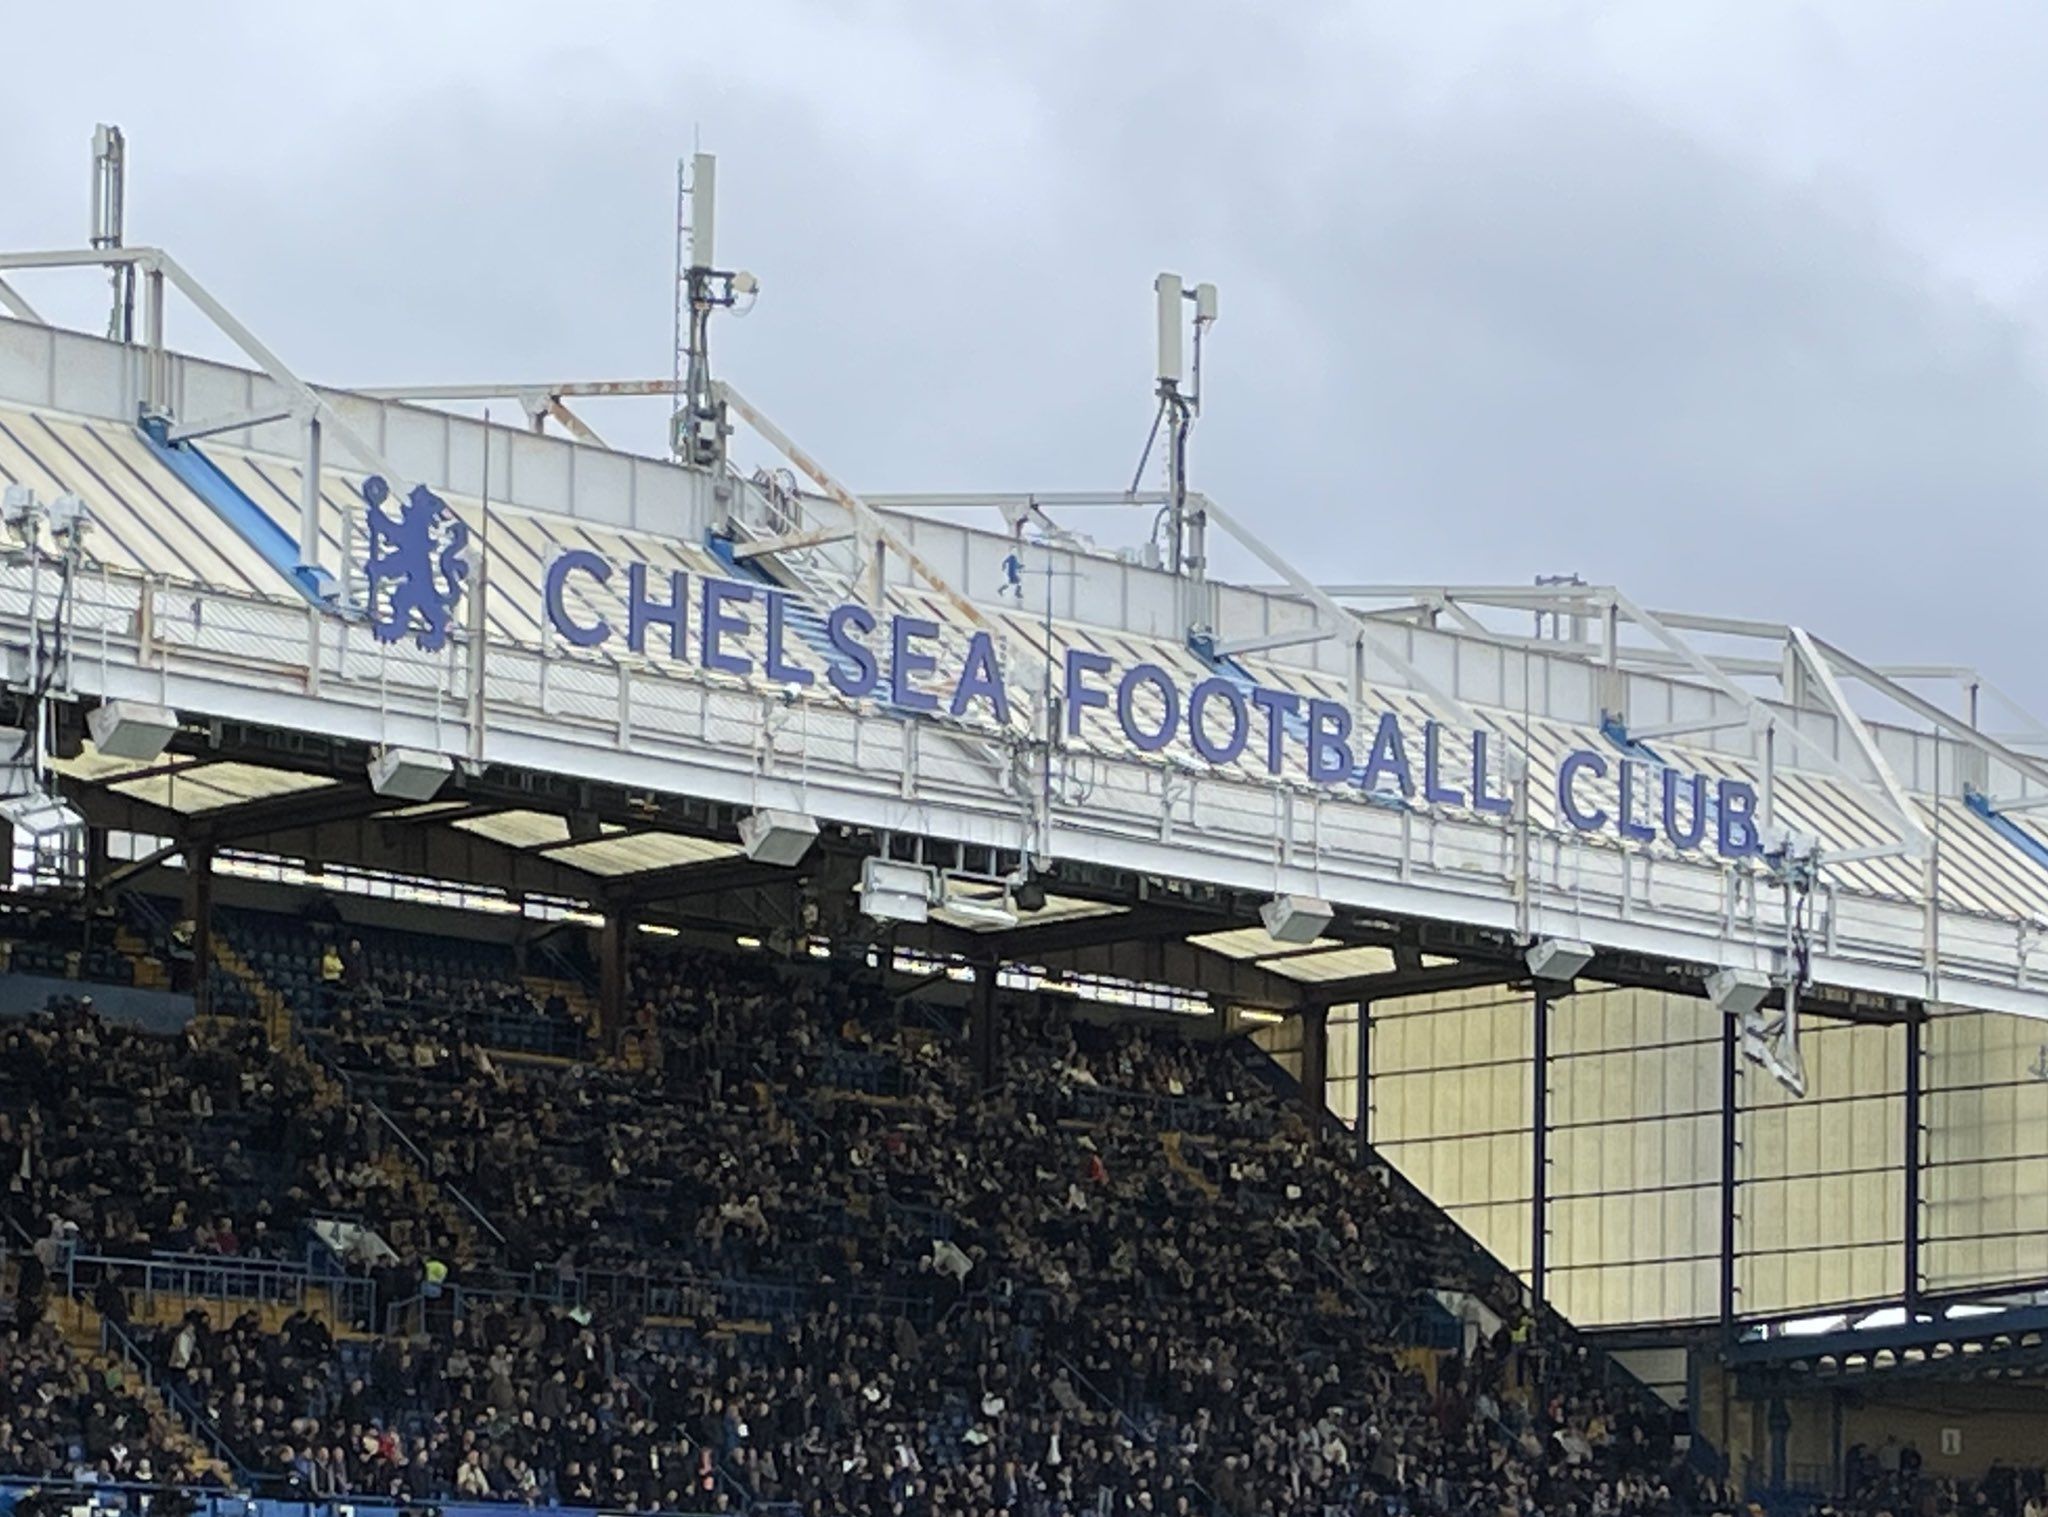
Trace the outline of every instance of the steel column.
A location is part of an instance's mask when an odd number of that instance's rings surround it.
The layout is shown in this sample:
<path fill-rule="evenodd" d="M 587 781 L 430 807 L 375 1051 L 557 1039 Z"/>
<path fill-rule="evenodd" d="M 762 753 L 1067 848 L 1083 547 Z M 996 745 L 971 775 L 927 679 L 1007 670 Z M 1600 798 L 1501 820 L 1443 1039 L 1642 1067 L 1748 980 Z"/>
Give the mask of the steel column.
<path fill-rule="evenodd" d="M 976 965 L 974 995 L 969 1015 L 969 1046 L 971 1067 L 978 1092 L 993 1089 L 999 1075 L 1001 1038 L 999 1022 L 1000 1016 L 996 995 L 999 966 L 992 961 Z"/>
<path fill-rule="evenodd" d="M 1738 1138 L 1739 1034 L 1737 1018 L 1724 1014 L 1722 1018 L 1719 1313 L 1724 1340 L 1732 1342 L 1736 1307 L 1736 1226 Z"/>
<path fill-rule="evenodd" d="M 307 568 L 319 568 L 321 541 L 321 524 L 322 424 L 317 414 L 307 414 L 303 428 L 303 467 L 300 495 L 300 516 L 298 549 L 300 565 Z"/>
<path fill-rule="evenodd" d="M 1319 1121 L 1327 1110 L 1328 1006 L 1319 1004 L 1303 1007 L 1300 1014 L 1302 1031 L 1301 1068 L 1299 1083 L 1300 1100 L 1312 1121 Z"/>
<path fill-rule="evenodd" d="M 1904 1301 L 1909 1320 L 1918 1315 L 1922 1288 L 1921 1151 L 1922 1129 L 1922 1065 L 1923 1023 L 1917 1016 L 1904 1024 L 1905 1063 L 1903 1188 L 1904 1192 L 1903 1279 Z"/>
<path fill-rule="evenodd" d="M 599 935 L 599 980 L 598 1031 L 600 1045 L 607 1050 L 616 1049 L 625 1021 L 626 955 L 627 935 L 631 928 L 626 909 L 615 904 L 605 913 Z"/>
<path fill-rule="evenodd" d="M 1549 1092 L 1548 1087 L 1548 1050 L 1551 993 L 1545 981 L 1537 980 L 1534 987 L 1532 1069 L 1532 1171 L 1530 1281 L 1533 1315 L 1540 1321 L 1546 1304 Z"/>
<path fill-rule="evenodd" d="M 213 955 L 212 940 L 213 890 L 213 848 L 210 843 L 189 844 L 185 851 L 187 871 L 186 901 L 192 924 L 193 986 L 195 1016 L 210 1016 L 214 1010 L 211 981 Z"/>
<path fill-rule="evenodd" d="M 1371 1114 L 1373 1107 L 1371 1045 L 1371 1001 L 1359 1001 L 1357 1005 L 1358 1020 L 1356 1040 L 1357 1044 L 1357 1068 L 1355 1130 L 1361 1162 L 1368 1156 L 1371 1142 Z"/>

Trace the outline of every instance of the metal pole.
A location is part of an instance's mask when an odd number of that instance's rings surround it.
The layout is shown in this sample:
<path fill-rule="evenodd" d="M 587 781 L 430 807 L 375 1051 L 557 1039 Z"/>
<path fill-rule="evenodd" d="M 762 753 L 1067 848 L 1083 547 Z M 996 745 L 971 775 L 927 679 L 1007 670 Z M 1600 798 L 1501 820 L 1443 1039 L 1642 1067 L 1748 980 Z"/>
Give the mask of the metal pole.
<path fill-rule="evenodd" d="M 304 423 L 304 454 L 300 496 L 299 563 L 303 568 L 319 568 L 322 453 L 322 426 L 317 414 L 307 414 Z"/>
<path fill-rule="evenodd" d="M 1548 1059 L 1550 991 L 1545 981 L 1537 980 L 1534 988 L 1532 1071 L 1532 1191 L 1530 1270 L 1532 1314 L 1540 1322 L 1547 1299 L 1548 1105 Z"/>
<path fill-rule="evenodd" d="M 1358 1004 L 1357 1044 L 1356 1123 L 1357 1147 L 1361 1163 L 1369 1156 L 1371 1140 L 1371 1115 L 1373 1108 L 1371 1042 L 1371 1002 L 1361 1000 Z"/>
<path fill-rule="evenodd" d="M 168 411 L 164 369 L 165 280 L 160 265 L 150 264 L 146 278 L 148 352 L 145 360 L 144 413 L 148 416 L 161 416 Z"/>
<path fill-rule="evenodd" d="M 1324 1005 L 1308 1005 L 1301 1009 L 1302 1037 L 1300 1091 L 1301 1101 L 1311 1120 L 1320 1124 L 1327 1110 L 1328 1007 Z"/>
<path fill-rule="evenodd" d="M 1736 1305 L 1736 1226 L 1738 1138 L 1739 1030 L 1735 1016 L 1722 1015 L 1720 1241 L 1719 1314 L 1724 1341 L 1733 1340 Z"/>
<path fill-rule="evenodd" d="M 1921 1245 L 1922 1241 L 1921 1205 L 1922 1077 L 1923 1024 L 1917 1017 L 1905 1023 L 1904 1161 L 1903 1166 L 1904 1218 L 1903 1263 L 1905 1305 L 1909 1321 L 1918 1315 L 1922 1285 Z"/>

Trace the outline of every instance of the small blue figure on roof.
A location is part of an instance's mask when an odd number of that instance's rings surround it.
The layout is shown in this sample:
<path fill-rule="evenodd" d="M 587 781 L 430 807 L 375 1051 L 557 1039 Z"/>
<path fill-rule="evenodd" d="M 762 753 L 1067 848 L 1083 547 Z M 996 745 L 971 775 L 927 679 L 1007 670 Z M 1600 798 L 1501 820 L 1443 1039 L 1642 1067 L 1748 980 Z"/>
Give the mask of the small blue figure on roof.
<path fill-rule="evenodd" d="M 1014 597 L 1021 602 L 1023 595 L 1022 577 L 1024 565 L 1020 550 L 1014 548 L 1002 561 L 1004 581 L 999 590 L 999 594 Z"/>
<path fill-rule="evenodd" d="M 419 650 L 434 653 L 446 645 L 469 568 L 461 554 L 469 539 L 469 528 L 440 498 L 422 484 L 414 487 L 395 515 L 381 509 L 391 492 L 382 476 L 370 476 L 361 487 L 366 506 L 368 553 L 366 562 L 367 606 L 373 633 L 380 642 L 396 643 L 410 631 Z"/>

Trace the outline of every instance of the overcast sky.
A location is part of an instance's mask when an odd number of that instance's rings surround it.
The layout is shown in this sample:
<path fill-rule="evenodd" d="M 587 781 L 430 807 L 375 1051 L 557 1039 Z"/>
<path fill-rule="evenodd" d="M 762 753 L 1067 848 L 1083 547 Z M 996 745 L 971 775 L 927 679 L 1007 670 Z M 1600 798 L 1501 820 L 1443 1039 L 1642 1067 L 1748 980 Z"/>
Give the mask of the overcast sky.
<path fill-rule="evenodd" d="M 1658 605 L 1791 619 L 1877 658 L 1973 663 L 2047 709 L 2041 577 L 2048 568 L 2048 91 L 2048 11 L 2009 3 L 1495 3 L 853 4 L 218 4 L 20 6 L 0 101 L 0 247 L 82 243 L 93 123 L 118 121 L 131 139 L 130 240 L 166 245 L 306 377 L 335 384 L 668 375 L 675 161 L 696 135 L 720 157 L 720 255 L 762 278 L 758 307 L 718 332 L 718 367 L 846 480 L 865 490 L 1121 487 L 1152 415 L 1150 278 L 1167 267 L 1222 289 L 1192 478 L 1322 578 L 1510 582 L 1572 570 Z M 100 321 L 91 287 L 22 280 L 56 314 Z M 658 424 L 643 412 L 616 419 L 620 440 L 658 447 Z"/>

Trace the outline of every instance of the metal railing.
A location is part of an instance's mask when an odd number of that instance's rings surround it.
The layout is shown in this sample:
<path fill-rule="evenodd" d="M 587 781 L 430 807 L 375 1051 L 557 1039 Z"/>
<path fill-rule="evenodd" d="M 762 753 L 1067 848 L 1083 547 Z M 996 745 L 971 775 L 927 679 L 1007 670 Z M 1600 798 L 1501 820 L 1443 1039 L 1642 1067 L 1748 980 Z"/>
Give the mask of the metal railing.
<path fill-rule="evenodd" d="M 298 1046 L 341 1089 L 345 1099 L 373 1117 L 383 1132 L 395 1139 L 413 1162 L 424 1181 L 448 1197 L 502 1249 L 507 1241 L 505 1235 L 463 1191 L 445 1178 L 427 1154 L 383 1108 L 367 1094 L 343 1067 L 333 1059 L 304 1026 L 301 1020 L 295 1023 Z"/>
<path fill-rule="evenodd" d="M 222 1434 L 166 1373 L 161 1371 L 129 1334 L 112 1320 L 103 1318 L 101 1322 L 101 1348 L 137 1371 L 146 1386 L 155 1391 L 174 1415 L 246 1486 L 254 1479 Z"/>
<path fill-rule="evenodd" d="M 196 1254 L 161 1254 L 144 1257 L 99 1254 L 73 1250 L 59 1260 L 58 1281 L 67 1297 L 84 1297 L 102 1282 L 111 1281 L 134 1304 L 138 1297 L 147 1315 L 156 1316 L 159 1303 L 214 1306 L 226 1313 L 267 1305 L 312 1311 L 325 1305 L 341 1323 L 364 1326 L 372 1322 L 375 1286 L 369 1278 L 313 1271 L 301 1262 L 269 1261 Z"/>

